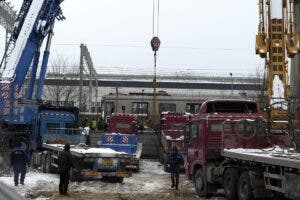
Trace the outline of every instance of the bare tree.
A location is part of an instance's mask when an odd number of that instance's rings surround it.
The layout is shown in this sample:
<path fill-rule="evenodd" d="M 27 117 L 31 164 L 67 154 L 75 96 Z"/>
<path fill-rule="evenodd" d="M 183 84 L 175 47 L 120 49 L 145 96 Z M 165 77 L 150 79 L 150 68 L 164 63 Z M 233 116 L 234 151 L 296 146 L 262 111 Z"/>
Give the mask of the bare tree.
<path fill-rule="evenodd" d="M 57 80 L 56 84 L 54 85 L 48 85 L 47 87 L 47 91 L 45 91 L 45 100 L 48 100 L 56 102 L 58 104 L 62 102 L 65 104 L 69 104 L 72 101 L 77 101 L 78 97 L 78 88 L 77 86 L 73 86 L 63 85 L 63 82 L 69 80 L 74 80 L 78 79 L 79 67 L 74 64 L 70 64 L 70 62 L 65 57 L 61 56 L 58 56 L 51 62 L 48 73 L 48 78 Z"/>

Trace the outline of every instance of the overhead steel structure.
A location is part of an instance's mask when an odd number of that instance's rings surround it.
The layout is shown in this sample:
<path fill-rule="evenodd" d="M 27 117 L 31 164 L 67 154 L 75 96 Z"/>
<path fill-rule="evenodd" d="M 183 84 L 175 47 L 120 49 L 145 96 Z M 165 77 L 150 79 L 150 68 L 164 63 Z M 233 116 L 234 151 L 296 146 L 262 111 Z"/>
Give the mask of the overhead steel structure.
<path fill-rule="evenodd" d="M 83 110 L 91 111 L 93 105 L 93 101 L 94 99 L 96 106 L 97 104 L 98 90 L 98 75 L 93 65 L 92 59 L 89 51 L 86 45 L 82 44 L 80 46 L 80 72 L 79 97 L 79 105 L 80 111 L 85 111 Z M 87 73 L 89 78 L 89 88 L 88 99 L 88 103 L 87 107 L 83 100 L 83 85 L 84 87 L 83 81 L 84 73 Z M 93 88 L 94 90 L 96 92 L 93 92 Z"/>

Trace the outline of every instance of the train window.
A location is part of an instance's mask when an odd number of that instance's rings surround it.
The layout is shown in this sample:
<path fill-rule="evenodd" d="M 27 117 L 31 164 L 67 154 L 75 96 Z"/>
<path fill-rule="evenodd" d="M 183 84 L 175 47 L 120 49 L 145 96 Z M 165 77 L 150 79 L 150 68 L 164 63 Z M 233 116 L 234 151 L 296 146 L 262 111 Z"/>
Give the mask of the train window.
<path fill-rule="evenodd" d="M 176 104 L 172 103 L 160 103 L 159 106 L 159 113 L 170 111 L 171 112 L 176 112 Z"/>
<path fill-rule="evenodd" d="M 186 106 L 186 111 L 189 113 L 193 114 L 198 113 L 201 106 L 201 104 L 197 103 L 187 103 Z"/>
<path fill-rule="evenodd" d="M 105 107 L 105 111 L 107 115 L 109 115 L 115 112 L 115 103 L 113 102 L 106 102 Z"/>
<path fill-rule="evenodd" d="M 146 114 L 147 116 L 148 112 L 148 103 L 146 102 L 133 102 L 132 105 L 132 113 L 137 114 L 144 114 L 142 115 Z"/>

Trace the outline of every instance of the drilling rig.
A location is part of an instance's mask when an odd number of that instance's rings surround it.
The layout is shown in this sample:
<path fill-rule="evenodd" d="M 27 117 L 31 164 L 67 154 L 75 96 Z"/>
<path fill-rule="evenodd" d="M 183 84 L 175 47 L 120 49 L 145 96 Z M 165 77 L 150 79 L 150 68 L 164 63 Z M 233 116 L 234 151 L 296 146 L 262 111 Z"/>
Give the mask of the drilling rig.
<path fill-rule="evenodd" d="M 265 59 L 265 65 L 267 77 L 267 92 L 268 100 L 264 115 L 271 123 L 271 128 L 274 129 L 290 130 L 291 120 L 294 113 L 291 110 L 290 101 L 291 103 L 291 96 L 289 91 L 288 76 L 288 58 L 292 58 L 299 53 L 299 36 L 296 32 L 295 15 L 295 0 L 259 0 L 259 18 L 258 33 L 256 36 L 256 54 L 260 55 L 260 57 Z"/>

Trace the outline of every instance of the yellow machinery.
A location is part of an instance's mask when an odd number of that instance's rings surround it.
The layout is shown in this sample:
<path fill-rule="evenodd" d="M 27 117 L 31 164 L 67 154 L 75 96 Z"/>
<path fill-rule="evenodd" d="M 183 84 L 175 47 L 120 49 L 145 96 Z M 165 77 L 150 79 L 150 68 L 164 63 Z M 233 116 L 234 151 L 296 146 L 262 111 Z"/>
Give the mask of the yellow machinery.
<path fill-rule="evenodd" d="M 288 83 L 288 66 L 287 57 L 291 58 L 299 53 L 299 36 L 296 32 L 295 23 L 294 0 L 259 0 L 259 22 L 258 33 L 256 36 L 256 53 L 261 57 L 266 59 L 267 80 L 267 84 L 269 104 L 270 105 L 267 114 L 268 117 L 271 121 L 279 123 L 274 123 L 273 128 L 286 128 L 283 122 L 288 119 L 288 105 L 287 103 L 290 97 Z"/>

